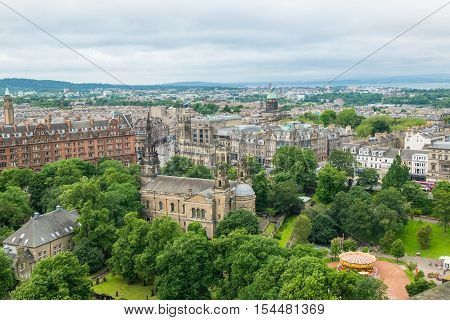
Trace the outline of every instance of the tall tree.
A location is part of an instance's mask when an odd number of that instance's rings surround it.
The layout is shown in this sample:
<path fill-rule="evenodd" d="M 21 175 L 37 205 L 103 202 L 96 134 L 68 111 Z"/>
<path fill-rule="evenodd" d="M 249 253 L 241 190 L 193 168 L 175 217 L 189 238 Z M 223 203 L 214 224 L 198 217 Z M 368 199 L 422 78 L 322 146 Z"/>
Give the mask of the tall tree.
<path fill-rule="evenodd" d="M 378 184 L 379 176 L 378 172 L 375 169 L 371 168 L 364 168 L 360 175 L 358 179 L 357 184 L 365 188 L 369 188 L 370 190 L 375 186 Z"/>
<path fill-rule="evenodd" d="M 346 175 L 344 171 L 339 170 L 328 164 L 318 172 L 318 183 L 316 193 L 320 201 L 326 203 L 330 203 L 339 192 L 345 190 Z"/>
<path fill-rule="evenodd" d="M 4 170 L 0 172 L 0 192 L 5 192 L 8 186 L 14 186 L 19 187 L 23 189 L 30 184 L 34 174 L 32 170 L 28 168 L 20 169 L 15 168 L 11 169 Z"/>
<path fill-rule="evenodd" d="M 200 235 L 192 233 L 187 233 L 178 239 L 158 256 L 157 261 L 157 269 L 158 275 L 156 281 L 160 299 L 173 299 L 177 300 L 196 299 L 210 299 L 211 295 L 209 289 L 213 282 L 214 278 L 214 268 L 212 258 L 213 257 L 210 244 L 206 238 Z"/>
<path fill-rule="evenodd" d="M 310 234 L 311 230 L 311 222 L 307 215 L 301 214 L 302 215 L 298 216 L 295 222 L 293 231 L 292 236 L 295 244 L 296 243 L 308 243 L 308 238 Z"/>
<path fill-rule="evenodd" d="M 111 256 L 112 247 L 117 238 L 114 223 L 111 219 L 109 211 L 107 209 L 97 210 L 92 208 L 92 204 L 89 200 L 84 206 L 80 213 L 80 217 L 78 221 L 80 225 L 74 238 L 75 248 L 76 248 L 75 252 L 80 262 L 87 263 L 91 272 L 94 272 L 98 270 L 102 267 L 107 258 Z M 89 251 L 89 255 L 85 254 L 85 251 Z M 101 256 L 95 256 L 94 253 L 97 253 Z M 102 264 L 98 264 L 100 260 Z"/>
<path fill-rule="evenodd" d="M 292 180 L 288 180 L 273 184 L 269 197 L 270 202 L 275 210 L 277 214 L 284 214 L 288 215 L 292 214 L 297 213 L 302 209 L 303 204 L 299 197 L 298 187 L 296 183 Z"/>
<path fill-rule="evenodd" d="M 162 253 L 165 248 L 171 245 L 175 240 L 181 236 L 181 230 L 179 224 L 169 217 L 162 217 L 151 221 L 146 237 L 142 240 L 145 244 L 145 248 L 141 254 L 136 257 L 136 270 L 142 279 L 151 282 L 156 274 L 157 261 L 157 256 Z"/>
<path fill-rule="evenodd" d="M 212 179 L 214 178 L 213 174 L 210 169 L 202 165 L 194 165 L 185 173 L 186 177 L 197 178 L 208 179 Z"/>
<path fill-rule="evenodd" d="M 391 248 L 391 253 L 397 260 L 405 255 L 405 250 L 404 245 L 401 239 L 397 239 L 392 245 Z"/>
<path fill-rule="evenodd" d="M 401 189 L 406 182 L 410 180 L 409 168 L 403 164 L 399 155 L 396 156 L 388 171 L 382 180 L 382 188 L 385 189 L 392 187 L 399 189 Z"/>
<path fill-rule="evenodd" d="M 314 242 L 325 244 L 329 243 L 333 239 L 338 236 L 337 230 L 337 226 L 334 220 L 330 216 L 326 214 L 321 213 L 317 215 L 312 219 L 311 240 Z"/>
<path fill-rule="evenodd" d="M 88 267 L 79 263 L 77 258 L 73 253 L 66 251 L 59 254 L 53 257 L 45 259 L 38 263 L 33 271 L 31 280 L 23 283 L 12 292 L 12 298 L 18 300 L 88 300 L 92 298 L 92 283 L 88 276 Z"/>
<path fill-rule="evenodd" d="M 259 223 L 257 218 L 255 214 L 247 210 L 239 209 L 240 210 L 231 211 L 225 216 L 223 220 L 218 223 L 216 229 L 216 236 L 219 237 L 223 235 L 227 235 L 233 231 L 238 229 L 242 229 L 246 230 L 249 234 L 257 234 L 259 231 Z"/>
<path fill-rule="evenodd" d="M 255 193 L 256 199 L 256 210 L 259 212 L 263 211 L 267 208 L 268 204 L 270 189 L 269 181 L 267 178 L 266 173 L 265 171 L 261 171 L 255 175 L 252 182 L 252 187 Z"/>
<path fill-rule="evenodd" d="M 353 128 L 355 128 L 361 123 L 362 119 L 362 117 L 357 115 L 355 109 L 351 108 L 349 108 L 343 110 L 337 114 L 336 121 L 337 124 L 343 127 L 350 126 Z"/>
<path fill-rule="evenodd" d="M 286 173 L 290 178 L 294 179 L 301 192 L 310 193 L 314 191 L 316 183 L 316 177 L 317 161 L 313 152 L 309 149 L 304 149 L 294 146 L 285 146 L 278 149 L 277 150 L 273 158 L 273 164 L 275 169 L 275 173 Z"/>
<path fill-rule="evenodd" d="M 418 183 L 411 181 L 407 181 L 403 186 L 401 191 L 403 195 L 411 205 L 414 208 L 421 209 L 422 211 L 426 210 L 429 205 L 429 200 L 426 193 L 421 187 Z"/>
<path fill-rule="evenodd" d="M 337 117 L 337 115 L 335 111 L 329 109 L 322 111 L 322 113 L 320 115 L 320 119 L 322 123 L 326 126 L 327 126 L 330 124 L 334 123 Z"/>
<path fill-rule="evenodd" d="M 237 230 L 224 237 L 213 239 L 212 243 L 215 254 L 215 266 L 216 272 L 219 276 L 215 284 L 216 291 L 218 299 L 234 299 L 238 297 L 241 290 L 253 282 L 255 274 L 268 260 L 269 256 L 281 256 L 284 251 L 275 240 L 257 235 L 250 235 L 243 230 Z"/>
<path fill-rule="evenodd" d="M 112 271 L 120 275 L 130 283 L 134 283 L 139 279 L 139 275 L 136 269 L 136 257 L 144 252 L 147 244 L 144 240 L 147 236 L 150 226 L 145 220 L 139 218 L 139 214 L 136 212 L 130 212 L 125 217 L 124 222 L 124 226 L 118 230 L 118 239 L 114 244 L 112 250 L 112 256 L 107 262 Z"/>
<path fill-rule="evenodd" d="M 0 250 L 0 299 L 6 297 L 10 291 L 14 289 L 16 283 L 15 276 L 13 270 L 13 263 L 12 261 L 3 250 Z"/>
<path fill-rule="evenodd" d="M 166 175 L 173 176 L 185 176 L 188 171 L 193 165 L 192 161 L 189 159 L 185 157 L 181 156 L 173 156 L 162 169 L 162 173 Z"/>
<path fill-rule="evenodd" d="M 14 186 L 8 186 L 5 192 L 0 192 L 0 227 L 4 227 L 12 229 L 17 229 L 31 216 L 32 210 L 30 207 L 29 198 L 26 192 L 22 191 L 20 187 Z"/>
<path fill-rule="evenodd" d="M 436 185 L 432 192 L 433 196 L 433 204 L 434 212 L 436 213 L 444 227 L 444 231 L 447 231 L 448 224 L 450 223 L 450 181 L 439 181 Z"/>
<path fill-rule="evenodd" d="M 101 190 L 99 181 L 97 179 L 93 178 L 82 177 L 79 182 L 76 182 L 70 185 L 66 185 L 62 187 L 62 193 L 59 197 L 60 204 L 67 209 L 74 209 L 80 212 L 84 205 L 89 201 L 91 202 L 93 208 L 101 208 L 104 202 L 104 194 Z"/>
<path fill-rule="evenodd" d="M 123 226 L 124 217 L 128 212 L 132 211 L 136 212 L 140 212 L 142 207 L 139 190 L 135 185 L 128 183 L 114 183 L 108 187 L 104 193 L 104 202 L 103 207 L 108 209 L 113 220 L 116 226 Z"/>
<path fill-rule="evenodd" d="M 348 177 L 353 177 L 354 175 L 354 170 L 356 166 L 356 161 L 351 153 L 347 151 L 337 150 L 339 149 L 333 149 L 328 159 L 328 161 L 331 165 L 337 169 L 345 172 Z"/>

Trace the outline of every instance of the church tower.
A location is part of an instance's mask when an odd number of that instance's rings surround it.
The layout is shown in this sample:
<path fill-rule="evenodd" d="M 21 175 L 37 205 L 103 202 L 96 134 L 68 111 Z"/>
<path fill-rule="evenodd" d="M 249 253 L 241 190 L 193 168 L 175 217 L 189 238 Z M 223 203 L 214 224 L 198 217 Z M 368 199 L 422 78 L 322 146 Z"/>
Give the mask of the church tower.
<path fill-rule="evenodd" d="M 4 121 L 5 125 L 14 125 L 14 110 L 12 100 L 10 96 L 9 91 L 7 88 L 5 94 L 4 98 L 4 102 L 3 106 L 4 112 Z"/>
<path fill-rule="evenodd" d="M 146 132 L 146 136 L 144 150 L 144 154 L 141 161 L 141 177 L 156 177 L 159 173 L 159 164 L 160 164 L 157 151 L 156 150 L 157 139 L 158 139 L 156 130 L 154 127 L 154 119 L 150 117 L 150 112 L 147 117 Z"/>

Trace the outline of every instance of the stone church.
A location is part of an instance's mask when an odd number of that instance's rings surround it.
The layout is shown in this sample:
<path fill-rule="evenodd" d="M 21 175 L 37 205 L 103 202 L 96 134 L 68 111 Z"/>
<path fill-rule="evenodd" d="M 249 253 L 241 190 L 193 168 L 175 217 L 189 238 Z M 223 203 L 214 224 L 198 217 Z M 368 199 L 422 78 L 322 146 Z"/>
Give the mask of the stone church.
<path fill-rule="evenodd" d="M 151 139 L 146 139 L 145 153 L 142 158 L 141 165 L 141 176 L 142 180 L 141 197 L 146 217 L 148 221 L 165 215 L 171 217 L 180 225 L 182 229 L 187 230 L 189 223 L 200 222 L 207 232 L 209 238 L 213 237 L 217 223 L 223 219 L 229 211 L 237 209 L 245 209 L 255 213 L 255 201 L 256 197 L 251 185 L 247 183 L 248 177 L 247 171 L 244 165 L 240 164 L 238 172 L 238 181 L 229 181 L 224 165 L 218 165 L 215 171 L 215 179 L 205 179 L 169 176 L 160 175 L 158 155 Z"/>

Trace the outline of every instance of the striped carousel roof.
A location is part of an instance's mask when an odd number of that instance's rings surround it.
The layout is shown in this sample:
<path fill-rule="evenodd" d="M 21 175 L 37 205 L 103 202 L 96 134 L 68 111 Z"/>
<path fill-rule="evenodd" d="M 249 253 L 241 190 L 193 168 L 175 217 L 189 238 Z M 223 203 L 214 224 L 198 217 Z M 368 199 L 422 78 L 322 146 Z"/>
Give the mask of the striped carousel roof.
<path fill-rule="evenodd" d="M 376 261 L 376 257 L 370 254 L 362 252 L 355 252 L 349 251 L 351 252 L 346 252 L 339 255 L 340 260 L 347 263 L 351 264 L 360 265 L 368 265 L 372 264 Z"/>

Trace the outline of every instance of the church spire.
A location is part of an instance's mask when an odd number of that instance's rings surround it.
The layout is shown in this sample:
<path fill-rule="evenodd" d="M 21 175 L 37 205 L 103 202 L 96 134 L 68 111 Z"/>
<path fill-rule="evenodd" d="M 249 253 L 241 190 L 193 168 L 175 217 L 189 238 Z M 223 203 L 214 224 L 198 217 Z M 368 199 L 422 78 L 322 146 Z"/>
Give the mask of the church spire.
<path fill-rule="evenodd" d="M 5 92 L 5 96 L 10 96 L 10 93 L 8 88 L 6 88 Z"/>

